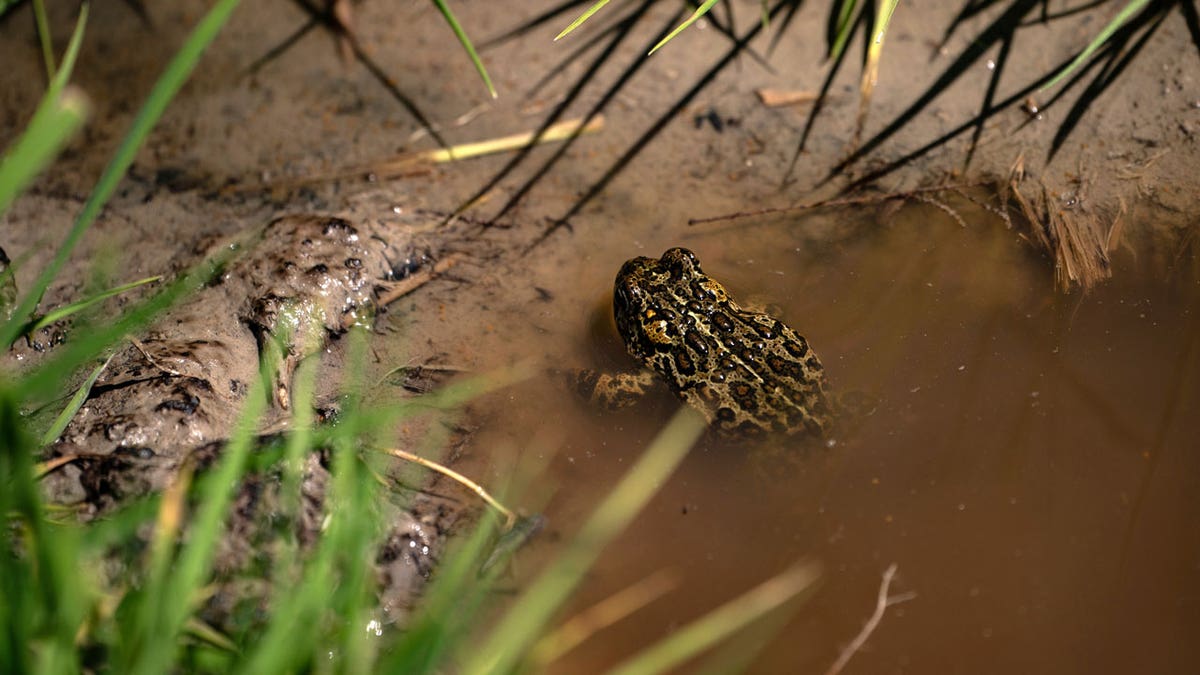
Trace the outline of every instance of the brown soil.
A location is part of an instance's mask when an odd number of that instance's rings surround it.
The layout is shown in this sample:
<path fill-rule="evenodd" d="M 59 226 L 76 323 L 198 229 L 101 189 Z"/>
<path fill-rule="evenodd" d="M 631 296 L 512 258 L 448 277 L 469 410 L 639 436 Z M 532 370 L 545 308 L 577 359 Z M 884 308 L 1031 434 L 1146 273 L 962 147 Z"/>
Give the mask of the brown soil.
<path fill-rule="evenodd" d="M 592 640 L 558 664 L 562 673 L 598 670 L 809 554 L 825 563 L 825 584 L 758 664 L 763 672 L 825 669 L 870 614 L 882 570 L 899 563 L 895 592 L 916 591 L 917 599 L 891 609 L 852 667 L 928 672 L 1189 671 L 1200 658 L 1188 636 L 1200 618 L 1200 586 L 1194 573 L 1199 466 L 1191 449 L 1198 401 L 1195 238 L 1200 72 L 1187 12 L 1170 10 L 1145 46 L 1092 102 L 1051 158 L 1049 151 L 1092 74 L 1050 106 L 1059 88 L 1018 97 L 984 121 L 972 152 L 972 126 L 890 172 L 879 171 L 976 117 L 998 72 L 993 102 L 1004 101 L 1079 50 L 1114 11 L 1110 6 L 1019 29 L 1009 49 L 976 41 L 1009 7 L 1024 6 L 1033 22 L 1040 3 L 1014 3 L 971 16 L 940 42 L 955 13 L 946 7 L 902 4 L 894 17 L 863 136 L 853 144 L 859 71 L 849 61 L 835 79 L 798 162 L 791 166 L 810 106 L 765 107 L 755 90 L 817 91 L 829 69 L 822 59 L 825 6 L 804 5 L 777 44 L 761 34 L 749 43 L 771 66 L 744 54 L 726 63 L 694 96 L 689 94 L 732 46 L 710 21 L 687 32 L 640 67 L 610 98 L 605 94 L 675 17 L 675 3 L 649 8 L 577 97 L 571 93 L 602 45 L 552 75 L 560 61 L 640 3 L 609 7 L 576 35 L 550 42 L 572 16 L 562 15 L 482 52 L 502 96 L 493 103 L 431 5 L 355 4 L 357 36 L 365 51 L 452 144 L 534 130 L 560 102 L 573 118 L 604 102 L 605 129 L 577 140 L 544 176 L 537 172 L 561 147 L 538 147 L 476 201 L 453 231 L 470 233 L 462 263 L 389 306 L 377 323 L 379 368 L 428 363 L 482 371 L 533 357 L 546 365 L 629 366 L 606 318 L 612 277 L 623 260 L 686 244 L 736 293 L 764 296 L 819 350 L 836 387 L 878 395 L 884 404 L 829 451 L 780 447 L 750 454 L 708 440 L 688 461 L 618 548 L 602 559 L 578 600 L 578 610 L 666 566 L 681 572 L 683 588 Z M 420 219 L 436 256 L 446 244 L 436 225 L 501 174 L 511 155 L 441 165 L 395 179 L 294 182 L 437 145 L 395 96 L 357 60 L 340 58 L 337 39 L 319 28 L 250 75 L 246 69 L 308 20 L 295 3 L 280 1 L 242 5 L 152 135 L 120 189 L 45 300 L 50 307 L 79 296 L 97 259 L 116 255 L 117 282 L 173 271 L 213 240 L 249 231 L 287 212 L 339 216 L 367 230 L 396 233 Z M 154 8 L 147 26 L 122 2 L 95 5 L 74 80 L 93 101 L 94 117 L 67 153 L 4 217 L 0 244 L 19 265 L 18 284 L 25 288 L 51 255 L 158 74 L 206 5 L 187 1 Z M 551 533 L 569 534 L 664 421 L 669 399 L 628 414 L 599 414 L 572 404 L 551 381 L 536 380 L 482 400 L 469 414 L 456 468 L 490 485 L 552 453 L 547 490 L 532 490 L 523 506 L 547 513 Z M 40 96 L 43 73 L 28 6 L 11 11 L 0 26 L 0 144 L 12 143 Z M 460 2 L 459 18 L 480 45 L 538 17 L 549 4 Z M 816 203 L 861 178 L 871 182 L 849 202 L 689 226 L 690 219 Z M 976 43 L 984 48 L 942 92 L 912 107 Z M 74 19 L 65 5 L 51 7 L 56 46 L 64 45 Z M 755 29 L 758 2 L 734 3 L 738 35 Z M 876 147 L 871 140 L 911 107 L 914 115 Z M 542 537 L 532 552 L 553 555 L 555 537 Z M 870 150 L 842 168 L 853 147 Z M 969 188 L 917 191 L 941 183 Z"/>

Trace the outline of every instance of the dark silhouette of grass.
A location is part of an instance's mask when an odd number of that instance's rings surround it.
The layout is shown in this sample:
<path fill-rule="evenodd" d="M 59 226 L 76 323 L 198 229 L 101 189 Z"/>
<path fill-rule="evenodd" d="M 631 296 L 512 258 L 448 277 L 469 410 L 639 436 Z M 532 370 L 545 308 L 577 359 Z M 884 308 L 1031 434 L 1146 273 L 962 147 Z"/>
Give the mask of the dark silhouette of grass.
<path fill-rule="evenodd" d="M 524 36 L 547 24 L 554 22 L 557 27 L 564 24 L 580 12 L 575 8 L 591 4 L 591 0 L 568 0 L 550 8 L 532 18 L 501 34 L 483 41 L 479 45 L 480 51 L 494 47 Z"/>
<path fill-rule="evenodd" d="M 649 9 L 649 4 L 638 4 L 612 29 L 609 42 L 567 93 L 562 100 L 550 113 L 534 135 L 539 138 L 547 128 L 559 120 L 568 108 L 580 95 L 616 50 L 630 35 L 633 29 Z M 564 155 L 575 142 L 573 138 L 561 143 L 555 153 L 528 179 L 516 191 L 490 220 L 494 222 L 504 217 Z M 535 146 L 536 140 L 517 153 L 497 174 L 472 195 L 458 210 L 461 211 L 498 185 L 526 160 Z M 584 117 L 584 124 L 599 114 L 612 98 L 646 62 L 648 58 L 644 54 L 627 68 L 617 80 Z M 672 26 L 669 22 L 660 32 L 659 39 L 668 33 Z M 577 51 L 567 57 L 573 59 L 582 57 L 583 51 Z M 682 13 L 672 15 L 672 21 L 678 21 Z"/>
<path fill-rule="evenodd" d="M 850 166 L 875 150 L 896 133 L 905 127 L 926 109 L 928 105 L 961 77 L 998 42 L 1009 40 L 1022 18 L 1038 4 L 1038 0 L 1016 0 L 980 34 L 943 72 L 921 96 L 882 130 L 866 141 L 832 169 L 822 182 L 826 182 L 845 172 Z M 983 3 L 969 3 L 947 31 L 947 36 L 951 34 L 955 26 L 991 2 Z M 989 110 L 993 106 L 984 106 Z"/>
<path fill-rule="evenodd" d="M 849 50 L 843 50 L 833 61 L 806 119 L 804 128 L 784 176 L 782 183 L 786 185 L 794 168 L 805 148 L 816 121 L 826 102 L 833 83 L 846 60 Z M 850 31 L 859 30 L 864 21 L 865 11 L 859 15 Z M 831 9 L 829 21 L 831 27 L 835 23 L 836 17 Z M 829 32 L 829 43 L 832 47 L 834 38 L 832 32 Z"/>
<path fill-rule="evenodd" d="M 1053 158 L 1092 104 L 1113 84 L 1140 53 L 1148 41 L 1165 19 L 1171 3 L 1162 3 L 1167 7 L 1157 7 L 1153 4 L 1117 31 L 1101 50 L 1096 53 L 1090 64 L 1103 64 L 1100 71 L 1089 83 L 1068 112 L 1053 138 L 1048 156 Z M 1189 4 L 1189 0 L 1179 0 L 1183 4 Z"/>
<path fill-rule="evenodd" d="M 754 26 L 748 30 L 731 45 L 721 59 L 695 81 L 691 88 L 682 95 L 640 136 L 630 146 L 588 190 L 561 216 L 555 219 L 530 246 L 528 250 L 534 248 L 560 228 L 569 226 L 570 219 L 576 215 L 610 183 L 692 100 L 743 52 L 747 44 L 762 31 L 762 22 L 755 22 Z M 773 17 L 789 5 L 795 4 L 798 0 L 782 0 L 769 8 L 769 16 Z M 656 44 L 659 37 L 650 44 Z"/>
<path fill-rule="evenodd" d="M 292 0 L 309 15 L 308 20 L 282 41 L 269 49 L 246 69 L 246 74 L 253 74 L 272 61 L 281 56 L 294 46 L 313 29 L 320 26 L 334 34 L 347 37 L 356 61 L 360 63 L 368 72 L 421 126 L 441 148 L 448 148 L 449 144 L 441 136 L 415 101 L 400 89 L 394 78 L 390 77 L 382 66 L 361 48 L 356 36 L 346 33 L 345 29 L 334 17 L 332 5 L 324 9 L 317 7 L 308 0 Z"/>
<path fill-rule="evenodd" d="M 923 146 L 852 182 L 848 189 L 858 188 L 943 145 L 969 128 L 974 129 L 962 168 L 969 166 L 987 120 L 1042 88 L 1073 61 L 1074 57 L 1035 78 L 1034 82 L 1000 102 L 994 101 L 1000 80 L 1006 70 L 1016 31 L 1022 27 L 1072 16 L 1076 11 L 1049 14 L 1045 5 L 1035 0 L 1014 0 L 997 19 L 993 21 L 917 100 L 885 127 L 833 168 L 822 182 L 831 180 L 874 151 L 926 109 L 932 101 L 967 72 L 985 54 L 999 43 L 999 52 L 978 113 L 965 125 L 961 125 Z M 1178 4 L 1183 14 L 1194 43 L 1200 49 L 1200 22 L 1196 18 L 1196 9 L 1190 0 L 1173 0 L 1168 2 L 1152 2 L 1120 28 L 1067 80 L 1040 110 L 1046 111 L 1058 103 L 1081 82 L 1088 81 L 1084 89 L 1063 118 L 1047 151 L 1047 159 L 1053 158 L 1091 107 L 1137 57 L 1170 11 Z M 997 0 L 967 3 L 947 29 L 942 42 L 943 46 L 964 21 L 998 4 Z M 1041 4 L 1040 17 L 1034 21 L 1027 17 Z M 1087 75 L 1098 67 L 1099 71 L 1089 81 Z"/>

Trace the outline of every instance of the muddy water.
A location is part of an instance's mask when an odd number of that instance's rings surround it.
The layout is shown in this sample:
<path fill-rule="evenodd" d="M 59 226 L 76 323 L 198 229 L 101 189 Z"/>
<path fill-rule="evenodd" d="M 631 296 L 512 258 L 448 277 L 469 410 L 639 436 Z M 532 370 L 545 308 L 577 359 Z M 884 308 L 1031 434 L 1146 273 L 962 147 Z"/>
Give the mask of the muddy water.
<path fill-rule="evenodd" d="M 873 414 L 846 420 L 829 447 L 792 439 L 749 448 L 706 438 L 626 534 L 606 552 L 571 605 L 576 612 L 663 568 L 679 575 L 678 589 L 596 636 L 555 664 L 557 673 L 601 670 L 807 556 L 822 562 L 823 583 L 756 663 L 757 672 L 824 672 L 872 614 L 882 572 L 894 562 L 900 570 L 890 590 L 917 596 L 891 608 L 847 672 L 1180 672 L 1200 656 L 1194 637 L 1200 626 L 1200 467 L 1195 440 L 1200 434 L 1200 292 L 1193 281 L 1140 281 L 1132 263 L 1110 284 L 1085 297 L 1055 295 L 1046 262 L 992 216 L 960 207 L 966 226 L 923 204 L 893 212 L 831 213 L 714 228 L 663 228 L 639 241 L 589 240 L 586 233 L 559 243 L 560 250 L 590 249 L 569 265 L 547 252 L 507 272 L 506 292 L 476 308 L 498 361 L 534 356 L 551 365 L 629 368 L 608 318 L 611 279 L 623 259 L 681 244 L 694 249 L 708 274 L 725 281 L 735 296 L 773 303 L 821 355 L 833 387 L 878 398 Z M 553 554 L 665 422 L 676 404 L 672 398 L 652 399 L 631 411 L 598 412 L 569 397 L 552 377 L 527 383 L 488 400 L 480 448 L 517 448 L 531 464 L 547 457 L 545 438 L 561 439 L 548 474 L 525 498 L 550 518 L 549 533 L 528 552 L 531 559 Z M 487 480 L 498 480 L 512 466 L 500 461 Z"/>

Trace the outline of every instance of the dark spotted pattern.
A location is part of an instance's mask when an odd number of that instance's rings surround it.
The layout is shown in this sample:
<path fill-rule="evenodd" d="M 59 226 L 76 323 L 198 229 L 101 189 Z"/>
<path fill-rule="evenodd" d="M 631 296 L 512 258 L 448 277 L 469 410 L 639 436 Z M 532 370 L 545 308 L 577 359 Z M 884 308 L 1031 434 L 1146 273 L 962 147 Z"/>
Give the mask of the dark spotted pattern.
<path fill-rule="evenodd" d="M 694 255 L 686 249 L 672 248 L 657 260 L 638 256 L 624 264 L 615 280 L 614 311 L 618 329 L 630 354 L 660 375 L 677 396 L 702 412 L 714 428 L 723 433 L 759 435 L 765 432 L 802 433 L 823 436 L 831 429 L 832 412 L 821 363 L 802 336 L 774 317 L 740 307 L 721 284 L 705 275 Z"/>

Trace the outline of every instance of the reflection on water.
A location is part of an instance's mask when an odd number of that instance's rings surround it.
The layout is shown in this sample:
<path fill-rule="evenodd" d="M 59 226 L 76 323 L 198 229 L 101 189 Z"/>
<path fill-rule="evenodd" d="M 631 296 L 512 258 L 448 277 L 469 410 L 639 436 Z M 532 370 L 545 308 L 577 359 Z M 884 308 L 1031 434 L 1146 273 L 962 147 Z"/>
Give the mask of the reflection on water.
<path fill-rule="evenodd" d="M 685 244 L 736 294 L 761 296 L 783 307 L 784 317 L 818 349 L 834 387 L 869 394 L 880 401 L 873 414 L 846 422 L 832 449 L 791 439 L 753 449 L 704 440 L 625 537 L 605 554 L 572 606 L 577 611 L 666 567 L 681 575 L 681 588 L 593 638 L 557 663 L 558 672 L 597 671 L 810 555 L 824 563 L 824 584 L 756 663 L 760 672 L 824 672 L 872 613 L 882 572 L 893 563 L 899 566 L 892 593 L 914 592 L 917 598 L 891 609 L 846 672 L 1180 672 L 1200 658 L 1200 464 L 1195 439 L 1200 436 L 1200 320 L 1197 287 L 1138 281 L 1128 269 L 1087 297 L 1054 295 L 1048 267 L 1015 234 L 991 223 L 964 227 L 925 208 L 910 208 L 887 224 L 836 245 L 804 242 L 804 221 L 778 225 L 760 236 L 702 235 L 664 245 Z M 546 383 L 532 385 L 570 423 L 553 471 L 559 487 L 546 511 L 553 531 L 567 536 L 668 416 L 674 400 L 653 400 L 631 412 L 591 414 Z M 589 258 L 609 278 L 622 258 L 662 251 L 620 249 Z M 578 357 L 605 366 L 623 361 L 609 343 Z M 559 414 L 537 404 L 536 414 L 513 417 L 515 426 L 533 425 Z M 590 339 L 583 311 L 575 331 L 552 337 L 576 343 Z"/>

